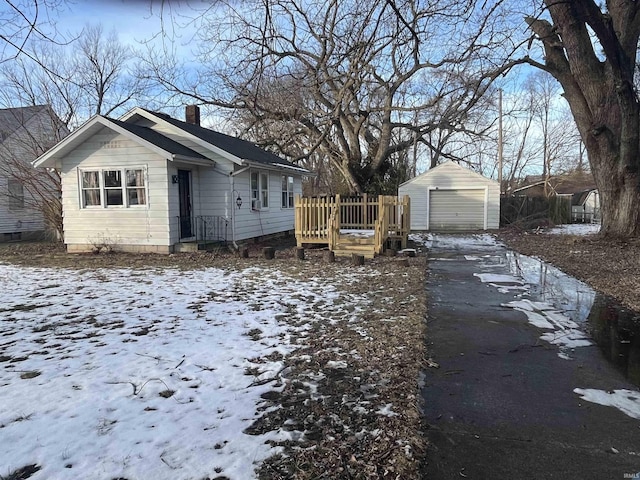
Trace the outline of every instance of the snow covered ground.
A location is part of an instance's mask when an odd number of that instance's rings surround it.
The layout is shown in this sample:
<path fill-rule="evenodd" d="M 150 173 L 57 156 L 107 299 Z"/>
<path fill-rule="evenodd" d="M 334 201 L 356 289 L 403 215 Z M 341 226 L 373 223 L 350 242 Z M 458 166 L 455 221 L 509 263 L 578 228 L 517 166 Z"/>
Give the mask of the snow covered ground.
<path fill-rule="evenodd" d="M 327 280 L 291 278 L 275 269 L 251 268 L 230 272 L 212 268 L 194 271 L 109 269 L 85 271 L 0 266 L 0 476 L 35 463 L 41 468 L 31 479 L 198 479 L 207 478 L 251 479 L 259 462 L 278 451 L 266 441 L 288 439 L 291 433 L 280 430 L 256 437 L 242 432 L 257 418 L 262 394 L 278 388 L 283 356 L 295 349 L 290 337 L 293 332 L 308 329 L 311 322 L 328 319 L 337 314 L 330 302 L 340 294 Z M 352 296 L 349 303 L 357 310 L 367 300 Z M 349 281 L 358 281 L 359 269 L 348 269 Z"/>
<path fill-rule="evenodd" d="M 571 235 L 589 235 L 598 233 L 600 229 L 600 224 L 568 224 L 564 225 L 560 225 L 545 231 L 544 233 L 548 234 Z"/>
<path fill-rule="evenodd" d="M 420 245 L 424 245 L 428 248 L 436 248 L 460 250 L 471 250 L 494 249 L 502 244 L 498 241 L 494 235 L 488 234 L 443 234 L 421 233 L 409 234 L 409 239 Z"/>

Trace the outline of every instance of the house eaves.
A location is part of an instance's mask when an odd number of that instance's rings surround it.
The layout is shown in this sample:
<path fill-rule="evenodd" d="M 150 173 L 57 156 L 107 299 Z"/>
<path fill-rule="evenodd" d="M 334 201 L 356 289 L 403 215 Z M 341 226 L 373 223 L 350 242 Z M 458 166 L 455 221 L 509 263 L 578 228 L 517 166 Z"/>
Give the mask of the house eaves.
<path fill-rule="evenodd" d="M 479 173 L 464 167 L 455 162 L 451 160 L 448 160 L 406 181 L 399 185 L 399 188 L 414 182 L 419 178 L 430 176 L 447 165 L 451 164 L 456 168 L 466 173 L 476 177 L 478 180 L 488 184 L 488 183 L 492 183 L 497 184 L 498 182 L 490 178 L 486 177 Z"/>
<path fill-rule="evenodd" d="M 105 127 L 118 133 L 169 160 L 178 159 L 192 163 L 213 166 L 214 162 L 200 154 L 150 129 L 141 130 L 146 127 L 135 126 L 131 129 L 129 125 L 123 126 L 122 122 L 98 115 L 96 115 L 38 158 L 32 162 L 34 167 L 56 167 L 58 162 L 71 151 Z"/>
<path fill-rule="evenodd" d="M 142 108 L 136 107 L 120 118 L 126 122 L 132 119 L 137 115 L 182 135 L 206 149 L 240 166 L 250 166 L 257 168 L 287 172 L 294 172 L 301 175 L 315 175 L 308 170 L 297 166 L 271 153 L 264 150 L 251 142 L 234 137 L 197 125 L 184 122 L 162 113 L 150 111 Z"/>
<path fill-rule="evenodd" d="M 246 159 L 242 159 L 241 166 L 264 170 L 275 171 L 286 173 L 293 173 L 304 176 L 309 176 L 314 177 L 318 175 L 302 167 L 284 165 L 275 163 L 271 164 L 267 164 Z"/>
<path fill-rule="evenodd" d="M 140 116 L 175 131 L 178 131 L 197 144 L 210 151 L 238 165 L 242 165 L 243 163 L 242 159 L 231 154 L 223 149 L 209 143 L 195 135 L 192 134 L 166 120 L 160 115 L 155 114 L 155 113 L 139 107 L 136 107 L 123 115 L 119 120 L 126 122 L 136 115 Z"/>

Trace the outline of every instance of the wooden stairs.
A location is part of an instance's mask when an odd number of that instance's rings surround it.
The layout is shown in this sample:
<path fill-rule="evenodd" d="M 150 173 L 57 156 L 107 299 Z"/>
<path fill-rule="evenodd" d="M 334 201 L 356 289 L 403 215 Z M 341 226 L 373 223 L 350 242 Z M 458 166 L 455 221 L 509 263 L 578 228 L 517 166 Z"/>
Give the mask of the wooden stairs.
<path fill-rule="evenodd" d="M 372 258 L 383 253 L 388 245 L 400 244 L 405 249 L 410 227 L 410 201 L 408 196 L 400 197 L 381 195 L 373 197 L 365 195 L 358 197 L 342 197 L 338 195 L 331 197 L 307 197 L 295 196 L 295 222 L 296 240 L 299 248 L 309 244 L 326 244 L 335 255 L 340 256 L 362 255 L 366 258 Z"/>
<path fill-rule="evenodd" d="M 333 251 L 336 256 L 350 256 L 354 254 L 362 255 L 368 259 L 374 258 L 377 252 L 376 249 L 376 240 L 373 236 L 361 238 L 354 238 L 350 236 L 340 235 L 333 247 Z"/>

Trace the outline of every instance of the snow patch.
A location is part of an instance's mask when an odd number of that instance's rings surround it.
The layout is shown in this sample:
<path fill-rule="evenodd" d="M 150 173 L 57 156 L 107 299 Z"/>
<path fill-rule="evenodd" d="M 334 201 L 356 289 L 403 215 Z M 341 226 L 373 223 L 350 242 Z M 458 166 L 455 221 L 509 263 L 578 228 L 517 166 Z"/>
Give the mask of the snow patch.
<path fill-rule="evenodd" d="M 343 369 L 347 368 L 348 365 L 346 361 L 329 361 L 325 364 L 326 368 L 337 369 Z"/>
<path fill-rule="evenodd" d="M 552 305 L 542 302 L 534 302 L 525 298 L 524 300 L 518 300 L 503 304 L 501 306 L 514 309 L 524 313 L 531 324 L 539 328 L 553 331 L 544 333 L 539 337 L 543 340 L 560 347 L 559 356 L 564 359 L 569 359 L 566 350 L 581 347 L 589 346 L 593 344 L 585 333 L 580 330 L 578 325 L 561 312 L 554 309 Z"/>
<path fill-rule="evenodd" d="M 503 247 L 503 244 L 497 240 L 495 236 L 490 234 L 465 234 L 459 235 L 445 234 L 419 233 L 409 235 L 409 239 L 420 245 L 423 245 L 430 249 L 435 248 L 464 250 L 494 248 L 497 246 Z"/>
<path fill-rule="evenodd" d="M 636 419 L 640 419 L 640 392 L 636 391 L 623 389 L 615 390 L 609 392 L 596 389 L 587 389 L 575 388 L 573 391 L 587 401 L 605 406 L 610 406 L 618 409 L 627 415 Z"/>
<path fill-rule="evenodd" d="M 600 230 L 600 224 L 568 224 L 564 225 L 560 225 L 545 231 L 544 234 L 561 235 L 576 235 L 580 236 L 597 234 Z"/>
<path fill-rule="evenodd" d="M 389 417 L 397 416 L 399 414 L 397 413 L 392 411 L 392 404 L 385 404 L 378 409 L 376 413 L 380 415 L 386 416 Z"/>
<path fill-rule="evenodd" d="M 511 275 L 500 274 L 484 273 L 474 273 L 473 275 L 478 278 L 484 283 L 505 283 L 519 285 L 523 285 L 524 283 L 523 281 Z"/>

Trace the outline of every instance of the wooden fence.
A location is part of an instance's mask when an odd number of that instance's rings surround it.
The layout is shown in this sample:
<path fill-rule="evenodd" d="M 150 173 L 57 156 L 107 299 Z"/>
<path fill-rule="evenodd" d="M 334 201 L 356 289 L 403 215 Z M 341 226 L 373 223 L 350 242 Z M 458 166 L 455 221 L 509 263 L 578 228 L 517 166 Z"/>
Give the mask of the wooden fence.
<path fill-rule="evenodd" d="M 571 222 L 571 196 L 533 197 L 521 196 L 501 197 L 501 218 L 500 225 L 504 226 L 516 223 L 534 223 L 543 220 L 548 220 L 555 224 L 565 224 Z"/>
<path fill-rule="evenodd" d="M 298 245 L 309 244 L 327 244 L 331 250 L 348 243 L 348 237 L 360 233 L 359 244 L 363 243 L 361 239 L 369 234 L 373 239 L 372 244 L 376 254 L 381 254 L 387 241 L 398 241 L 404 249 L 410 228 L 410 203 L 408 195 L 402 198 L 381 195 L 377 196 L 345 197 L 338 195 L 331 197 L 302 197 L 297 195 L 295 199 L 295 232 Z"/>

